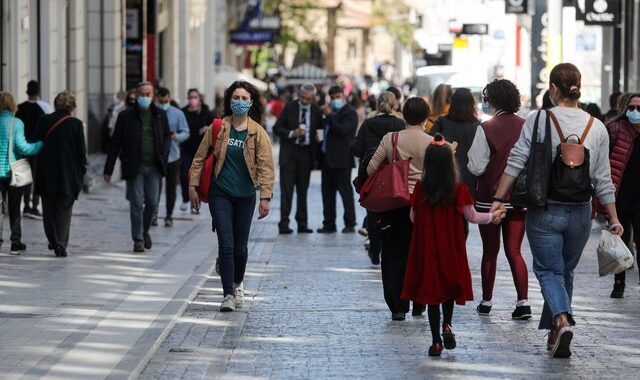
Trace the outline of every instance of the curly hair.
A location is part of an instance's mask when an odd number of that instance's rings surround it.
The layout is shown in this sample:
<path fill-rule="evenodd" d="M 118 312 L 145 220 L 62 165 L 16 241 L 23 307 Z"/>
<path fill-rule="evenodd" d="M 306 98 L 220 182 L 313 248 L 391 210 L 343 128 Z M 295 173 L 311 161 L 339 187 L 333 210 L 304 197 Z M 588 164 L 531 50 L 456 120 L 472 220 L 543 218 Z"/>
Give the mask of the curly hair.
<path fill-rule="evenodd" d="M 56 111 L 61 111 L 71 113 L 76 109 L 76 101 L 75 96 L 71 93 L 67 91 L 62 91 L 55 97 L 54 102 L 54 107 Z"/>
<path fill-rule="evenodd" d="M 248 116 L 254 121 L 261 124 L 264 108 L 260 95 L 260 91 L 255 86 L 248 82 L 243 80 L 240 80 L 233 83 L 225 90 L 223 103 L 224 105 L 224 116 L 232 116 L 233 114 L 231 110 L 231 97 L 236 89 L 241 88 L 249 92 L 252 101 L 252 105 L 249 111 Z"/>
<path fill-rule="evenodd" d="M 497 79 L 487 84 L 483 90 L 483 94 L 487 101 L 497 110 L 501 110 L 510 113 L 516 113 L 520 108 L 521 102 L 521 98 L 519 90 L 511 81 L 504 79 Z"/>

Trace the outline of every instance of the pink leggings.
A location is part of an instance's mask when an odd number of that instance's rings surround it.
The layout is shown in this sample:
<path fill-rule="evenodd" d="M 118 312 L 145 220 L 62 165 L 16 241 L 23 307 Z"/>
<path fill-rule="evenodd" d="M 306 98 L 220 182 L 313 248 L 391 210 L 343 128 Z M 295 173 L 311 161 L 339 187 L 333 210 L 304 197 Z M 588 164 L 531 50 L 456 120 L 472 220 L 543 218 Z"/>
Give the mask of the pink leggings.
<path fill-rule="evenodd" d="M 500 225 L 479 225 L 480 232 L 483 244 L 483 254 L 481 268 L 483 295 L 483 300 L 488 301 L 492 300 L 494 284 L 495 283 L 497 259 L 500 248 L 500 235 L 501 229 L 503 237 L 506 255 L 510 266 L 516 289 L 518 300 L 528 299 L 528 273 L 526 264 L 521 253 L 521 245 L 524 237 L 525 229 L 525 211 L 509 210 L 505 218 Z"/>

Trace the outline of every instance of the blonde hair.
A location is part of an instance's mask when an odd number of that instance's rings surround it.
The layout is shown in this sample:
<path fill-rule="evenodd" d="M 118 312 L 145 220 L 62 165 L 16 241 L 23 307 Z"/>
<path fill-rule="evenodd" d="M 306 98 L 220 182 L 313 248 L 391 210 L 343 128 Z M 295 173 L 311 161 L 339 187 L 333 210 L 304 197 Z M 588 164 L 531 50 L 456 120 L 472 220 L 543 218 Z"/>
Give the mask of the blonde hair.
<path fill-rule="evenodd" d="M 76 103 L 75 98 L 70 92 L 66 91 L 62 91 L 55 97 L 54 102 L 54 107 L 56 111 L 65 111 L 70 113 L 76 109 Z"/>
<path fill-rule="evenodd" d="M 380 93 L 377 104 L 377 108 L 379 113 L 384 113 L 389 114 L 393 112 L 395 105 L 397 101 L 394 94 L 388 91 Z"/>
<path fill-rule="evenodd" d="M 17 109 L 17 107 L 16 102 L 14 97 L 10 92 L 2 91 L 0 93 L 0 111 L 8 111 L 14 114 L 16 113 Z"/>
<path fill-rule="evenodd" d="M 439 84 L 436 88 L 431 99 L 431 107 L 433 111 L 431 115 L 441 115 L 445 113 L 447 108 L 451 103 L 451 99 L 453 94 L 453 90 L 451 86 L 447 84 Z"/>

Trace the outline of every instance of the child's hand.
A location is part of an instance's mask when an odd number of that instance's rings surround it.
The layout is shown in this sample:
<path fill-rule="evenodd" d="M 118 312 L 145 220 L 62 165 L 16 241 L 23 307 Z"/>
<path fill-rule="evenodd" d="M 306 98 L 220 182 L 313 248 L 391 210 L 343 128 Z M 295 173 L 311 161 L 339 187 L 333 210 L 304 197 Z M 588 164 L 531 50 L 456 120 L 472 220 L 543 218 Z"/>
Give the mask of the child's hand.
<path fill-rule="evenodd" d="M 495 224 L 500 224 L 502 220 L 506 217 L 506 207 L 505 209 L 503 205 L 502 207 L 498 209 L 493 212 L 493 219 L 492 223 Z"/>

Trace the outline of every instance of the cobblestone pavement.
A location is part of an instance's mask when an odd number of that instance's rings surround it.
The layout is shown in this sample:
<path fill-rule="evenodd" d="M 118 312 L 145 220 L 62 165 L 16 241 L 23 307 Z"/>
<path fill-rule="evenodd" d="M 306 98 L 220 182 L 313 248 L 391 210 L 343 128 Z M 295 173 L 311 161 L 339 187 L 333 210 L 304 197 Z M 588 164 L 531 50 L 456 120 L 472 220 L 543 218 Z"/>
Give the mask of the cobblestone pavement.
<path fill-rule="evenodd" d="M 41 221 L 25 219 L 22 223 L 24 241 L 29 249 L 20 256 L 8 256 L 8 244 L 2 245 L 0 256 L 0 379 L 27 378 L 125 378 L 140 371 L 147 358 L 192 297 L 192 293 L 207 276 L 212 266 L 212 249 L 210 226 L 206 215 L 194 216 L 177 210 L 175 228 L 155 227 L 151 232 L 154 242 L 153 249 L 142 254 L 133 254 L 127 203 L 124 198 L 124 182 L 114 186 L 104 187 L 89 195 L 82 195 L 74 210 L 68 259 L 55 258 L 48 250 Z"/>
<path fill-rule="evenodd" d="M 362 247 L 363 239 L 354 234 L 278 236 L 276 223 L 279 216 L 277 198 L 267 221 L 255 223 L 251 237 L 249 262 L 245 284 L 247 299 L 245 307 L 234 313 L 218 313 L 222 293 L 219 279 L 214 275 L 209 277 L 142 373 L 142 379 L 261 378 L 517 378 L 637 378 L 640 367 L 640 329 L 638 275 L 635 269 L 630 273 L 625 300 L 613 300 L 609 298 L 613 278 L 598 278 L 595 248 L 599 234 L 596 226 L 577 272 L 574 302 L 576 320 L 573 357 L 566 360 L 550 358 L 546 351 L 545 331 L 537 330 L 542 301 L 539 286 L 530 269 L 530 299 L 534 313 L 533 321 L 516 323 L 509 318 L 515 302 L 515 293 L 505 256 L 500 256 L 493 311 L 490 317 L 478 317 L 475 312 L 476 301 L 455 308 L 453 322 L 459 345 L 454 351 L 444 351 L 442 358 L 429 358 L 426 353 L 431 339 L 426 318 L 410 317 L 404 322 L 392 322 L 383 299 L 379 268 L 371 265 Z M 468 248 L 476 298 L 480 296 L 480 267 L 481 245 L 477 228 L 472 227 Z M 322 218 L 318 173 L 313 174 L 310 196 L 311 225 L 319 228 Z M 531 264 L 530 249 L 525 245 L 524 250 L 529 268 Z"/>

